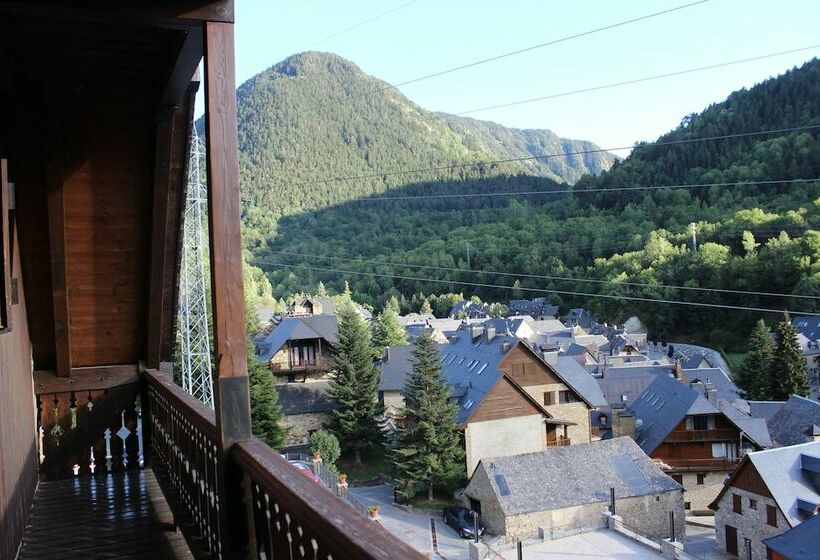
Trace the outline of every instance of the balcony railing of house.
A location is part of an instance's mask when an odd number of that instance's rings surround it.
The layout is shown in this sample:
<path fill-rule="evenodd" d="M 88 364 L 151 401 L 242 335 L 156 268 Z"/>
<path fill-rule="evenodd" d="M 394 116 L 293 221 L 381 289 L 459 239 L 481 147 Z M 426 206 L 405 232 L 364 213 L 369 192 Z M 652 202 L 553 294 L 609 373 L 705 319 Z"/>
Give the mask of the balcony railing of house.
<path fill-rule="evenodd" d="M 153 370 L 143 372 L 147 385 L 151 465 L 182 530 L 196 555 L 205 558 L 236 558 L 235 550 L 248 548 L 251 558 L 324 559 L 361 559 L 384 560 L 400 558 L 420 559 L 421 555 L 374 522 L 364 517 L 325 488 L 304 477 L 278 453 L 256 438 L 236 445 L 222 458 L 213 412 L 173 383 L 166 374 Z M 221 480 L 227 480 L 231 488 L 220 488 Z M 225 496 L 231 496 L 230 503 L 224 503 Z"/>
<path fill-rule="evenodd" d="M 677 471 L 682 470 L 733 470 L 738 464 L 741 459 L 719 458 L 707 458 L 705 459 L 662 459 L 662 462 Z"/>
<path fill-rule="evenodd" d="M 727 441 L 734 442 L 738 440 L 738 431 L 730 428 L 718 428 L 716 429 L 678 431 L 673 431 L 667 436 L 666 440 L 670 442 L 712 441 Z"/>
<path fill-rule="evenodd" d="M 546 444 L 548 448 L 549 447 L 560 447 L 567 446 L 571 445 L 571 439 L 567 437 L 559 437 L 558 439 L 553 441 L 547 440 Z"/>

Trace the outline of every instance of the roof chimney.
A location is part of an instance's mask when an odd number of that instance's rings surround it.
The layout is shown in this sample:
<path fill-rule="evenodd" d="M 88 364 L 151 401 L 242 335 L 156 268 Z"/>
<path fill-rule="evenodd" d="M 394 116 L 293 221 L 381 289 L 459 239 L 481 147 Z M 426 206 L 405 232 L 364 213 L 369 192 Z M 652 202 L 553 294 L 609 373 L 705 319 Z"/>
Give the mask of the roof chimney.
<path fill-rule="evenodd" d="M 390 357 L 390 347 L 386 345 L 383 349 L 383 360 L 384 362 L 388 362 Z"/>
<path fill-rule="evenodd" d="M 486 324 L 484 328 L 485 342 L 489 343 L 495 338 L 496 334 L 496 329 L 494 325 Z"/>

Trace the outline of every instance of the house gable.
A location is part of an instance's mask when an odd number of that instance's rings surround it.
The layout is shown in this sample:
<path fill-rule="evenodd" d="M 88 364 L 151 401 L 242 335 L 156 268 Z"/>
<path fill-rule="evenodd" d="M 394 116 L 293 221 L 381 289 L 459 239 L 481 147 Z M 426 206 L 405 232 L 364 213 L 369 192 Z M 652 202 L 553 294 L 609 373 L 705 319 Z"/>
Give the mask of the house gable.
<path fill-rule="evenodd" d="M 539 385 L 564 384 L 562 380 L 541 360 L 525 345 L 519 343 L 514 346 L 500 362 L 496 368 L 508 375 L 523 387 Z"/>
<path fill-rule="evenodd" d="M 468 423 L 511 418 L 539 414 L 549 417 L 545 410 L 537 405 L 533 399 L 505 375 L 501 375 L 466 421 Z"/>
<path fill-rule="evenodd" d="M 769 489 L 755 467 L 747 456 L 746 456 L 732 474 L 717 496 L 709 506 L 709 508 L 716 511 L 721 500 L 725 493 L 731 488 L 737 488 L 745 490 L 758 495 L 774 499 Z"/>

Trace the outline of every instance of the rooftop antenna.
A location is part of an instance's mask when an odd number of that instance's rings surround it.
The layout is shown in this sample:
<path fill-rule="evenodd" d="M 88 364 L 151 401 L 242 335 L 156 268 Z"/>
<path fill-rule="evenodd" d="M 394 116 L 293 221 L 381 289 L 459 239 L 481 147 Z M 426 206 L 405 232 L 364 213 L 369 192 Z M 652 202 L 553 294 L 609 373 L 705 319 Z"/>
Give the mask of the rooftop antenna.
<path fill-rule="evenodd" d="M 179 332 L 182 386 L 184 390 L 210 407 L 214 408 L 210 340 L 209 334 L 206 275 L 207 249 L 207 185 L 200 166 L 205 156 L 205 144 L 194 128 L 192 132 L 187 195 L 184 216 L 179 309 Z"/>

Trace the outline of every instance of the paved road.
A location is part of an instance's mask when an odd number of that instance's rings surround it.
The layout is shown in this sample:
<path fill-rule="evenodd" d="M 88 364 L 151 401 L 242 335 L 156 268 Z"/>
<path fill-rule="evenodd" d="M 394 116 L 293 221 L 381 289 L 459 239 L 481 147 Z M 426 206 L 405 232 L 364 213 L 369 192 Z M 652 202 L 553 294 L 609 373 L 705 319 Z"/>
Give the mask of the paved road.
<path fill-rule="evenodd" d="M 687 523 L 686 530 L 686 539 L 684 545 L 684 551 L 699 559 L 706 560 L 727 560 L 731 558 L 735 558 L 716 550 L 715 546 L 716 538 L 714 528 L 710 528 L 698 527 Z"/>
<path fill-rule="evenodd" d="M 370 487 L 350 488 L 350 494 L 366 506 L 377 503 L 380 507 L 380 523 L 389 531 L 421 552 L 428 552 L 432 551 L 431 528 L 431 518 L 435 525 L 437 534 L 439 554 L 448 560 L 468 560 L 468 541 L 462 539 L 451 529 L 442 522 L 440 514 L 432 516 L 428 513 L 409 512 L 392 505 L 393 489 L 388 484 Z"/>

